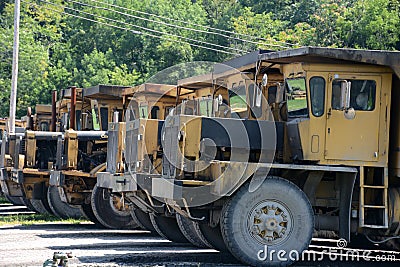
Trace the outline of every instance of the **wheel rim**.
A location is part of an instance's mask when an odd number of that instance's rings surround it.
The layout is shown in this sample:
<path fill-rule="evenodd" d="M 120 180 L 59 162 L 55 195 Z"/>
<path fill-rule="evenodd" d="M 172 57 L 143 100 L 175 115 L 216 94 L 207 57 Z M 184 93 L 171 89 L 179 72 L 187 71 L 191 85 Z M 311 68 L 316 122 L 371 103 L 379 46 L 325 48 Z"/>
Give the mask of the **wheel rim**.
<path fill-rule="evenodd" d="M 252 237 L 258 242 L 264 245 L 275 245 L 283 242 L 289 237 L 292 230 L 293 224 L 293 217 L 289 209 L 284 204 L 279 202 L 276 200 L 266 200 L 259 203 L 253 207 L 250 211 L 247 221 L 247 227 Z"/>
<path fill-rule="evenodd" d="M 110 202 L 110 206 L 113 211 L 118 214 L 122 216 L 129 214 L 129 208 L 122 200 L 122 198 L 117 196 L 113 194 L 110 194 L 107 196 L 104 196 L 106 189 L 104 189 L 103 194 L 104 199 L 107 199 L 107 197 Z"/>

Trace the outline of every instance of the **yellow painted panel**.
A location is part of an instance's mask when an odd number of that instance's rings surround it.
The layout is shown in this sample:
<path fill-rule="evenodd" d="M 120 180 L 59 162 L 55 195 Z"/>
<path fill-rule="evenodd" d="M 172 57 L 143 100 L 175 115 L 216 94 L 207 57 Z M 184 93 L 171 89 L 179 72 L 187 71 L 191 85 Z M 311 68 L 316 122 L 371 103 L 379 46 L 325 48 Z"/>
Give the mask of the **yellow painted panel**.
<path fill-rule="evenodd" d="M 328 106 L 331 114 L 327 116 L 326 134 L 325 159 L 353 160 L 370 161 L 377 161 L 379 156 L 379 125 L 381 86 L 381 76 L 360 76 L 340 74 L 340 79 L 376 80 L 376 88 L 375 107 L 373 111 L 368 111 L 356 110 L 356 116 L 352 119 L 345 118 L 345 111 L 333 109 L 331 104 L 332 94 L 332 83 L 328 83 Z"/>

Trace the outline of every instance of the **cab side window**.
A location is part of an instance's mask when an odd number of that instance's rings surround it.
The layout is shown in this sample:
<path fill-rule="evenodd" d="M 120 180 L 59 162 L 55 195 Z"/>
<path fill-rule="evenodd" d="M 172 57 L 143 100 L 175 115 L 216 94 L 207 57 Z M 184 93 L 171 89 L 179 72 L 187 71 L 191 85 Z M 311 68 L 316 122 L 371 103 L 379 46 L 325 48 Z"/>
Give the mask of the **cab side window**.
<path fill-rule="evenodd" d="M 322 116 L 324 114 L 325 100 L 325 79 L 322 77 L 312 77 L 309 82 L 310 86 L 311 109 L 313 116 L 318 117 Z"/>
<path fill-rule="evenodd" d="M 148 107 L 147 105 L 143 105 L 139 107 L 139 117 L 142 118 L 148 118 Z"/>
<path fill-rule="evenodd" d="M 304 77 L 299 78 L 293 78 L 285 80 L 286 91 L 286 95 L 288 114 L 289 117 L 309 117 L 308 111 L 307 100 L 306 85 L 306 81 Z"/>
<path fill-rule="evenodd" d="M 151 119 L 159 119 L 159 115 L 160 109 L 158 106 L 153 106 L 151 109 Z"/>
<path fill-rule="evenodd" d="M 376 91 L 376 82 L 373 80 L 354 80 L 347 80 L 351 83 L 350 96 L 350 108 L 354 108 L 354 110 L 365 111 L 371 111 L 375 109 Z M 341 81 L 335 80 L 332 83 L 332 108 L 338 110 L 343 109 L 343 99 L 341 87 Z"/>
<path fill-rule="evenodd" d="M 230 106 L 233 111 L 239 110 L 237 111 L 242 111 L 247 109 L 246 96 L 246 88 L 243 82 L 241 82 L 238 86 L 234 83 L 231 88 L 229 92 L 229 96 Z"/>

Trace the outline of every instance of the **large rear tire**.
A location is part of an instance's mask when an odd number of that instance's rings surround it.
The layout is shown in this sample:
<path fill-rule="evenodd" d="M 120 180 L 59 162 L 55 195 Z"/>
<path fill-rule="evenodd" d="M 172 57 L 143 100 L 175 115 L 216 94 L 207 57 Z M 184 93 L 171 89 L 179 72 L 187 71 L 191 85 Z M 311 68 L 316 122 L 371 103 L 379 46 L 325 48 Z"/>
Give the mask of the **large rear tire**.
<path fill-rule="evenodd" d="M 221 252 L 226 252 L 229 250 L 228 249 L 225 244 L 221 231 L 219 223 L 216 227 L 212 227 L 209 225 L 204 223 L 200 223 L 198 224 L 199 228 L 195 230 L 199 232 L 199 236 L 201 234 L 213 248 Z"/>
<path fill-rule="evenodd" d="M 94 214 L 92 209 L 92 205 L 90 203 L 88 204 L 83 204 L 79 206 L 80 208 L 80 210 L 83 216 L 96 225 L 96 227 L 101 228 L 105 228 L 98 220 Z"/>
<path fill-rule="evenodd" d="M 133 229 L 138 228 L 138 225 L 134 219 L 131 215 L 128 209 L 124 206 L 118 207 L 119 200 L 112 196 L 108 189 L 99 187 L 96 185 L 93 189 L 92 193 L 91 202 L 92 207 L 94 215 L 101 224 L 107 228 L 114 229 Z"/>
<path fill-rule="evenodd" d="M 25 206 L 31 211 L 37 212 L 38 214 L 38 212 L 34 207 L 31 202 L 30 199 L 25 198 L 27 197 L 21 197 L 22 200 Z"/>
<path fill-rule="evenodd" d="M 29 200 L 33 207 L 38 213 L 42 214 L 53 215 L 53 214 L 48 203 L 47 198 L 45 199 L 31 199 Z"/>
<path fill-rule="evenodd" d="M 265 181 L 256 191 L 252 192 L 248 191 L 249 183 L 245 184 L 224 206 L 221 219 L 221 229 L 224 240 L 230 252 L 238 259 L 242 262 L 253 266 L 264 265 L 278 266 L 291 264 L 297 256 L 301 254 L 309 245 L 311 240 L 314 227 L 314 216 L 312 207 L 306 195 L 294 184 L 284 179 L 277 177 L 268 177 Z M 277 253 L 284 250 L 285 255 Z"/>
<path fill-rule="evenodd" d="M 22 197 L 18 197 L 7 195 L 9 194 L 4 194 L 5 198 L 12 204 L 16 206 L 23 206 L 25 205 L 22 200 Z"/>
<path fill-rule="evenodd" d="M 173 242 L 180 243 L 189 243 L 189 242 L 183 234 L 179 228 L 176 218 L 177 217 L 169 217 L 158 215 L 150 214 L 150 218 L 153 226 L 159 235 Z"/>
<path fill-rule="evenodd" d="M 147 213 L 143 211 L 138 208 L 133 208 L 132 212 L 131 210 L 131 215 L 133 218 L 142 229 L 145 230 L 149 231 L 153 234 L 158 234 L 151 222 L 150 218 L 150 214 Z"/>
<path fill-rule="evenodd" d="M 48 187 L 47 196 L 49 204 L 49 205 L 54 215 L 60 218 L 65 219 L 71 218 L 78 219 L 82 217 L 82 214 L 79 207 L 71 205 L 62 201 L 59 190 L 56 186 L 50 186 Z"/>
<path fill-rule="evenodd" d="M 197 247 L 202 248 L 212 248 L 212 246 L 206 239 L 199 229 L 199 223 L 186 218 L 179 214 L 176 214 L 176 217 L 178 225 L 182 233 L 190 243 Z"/>

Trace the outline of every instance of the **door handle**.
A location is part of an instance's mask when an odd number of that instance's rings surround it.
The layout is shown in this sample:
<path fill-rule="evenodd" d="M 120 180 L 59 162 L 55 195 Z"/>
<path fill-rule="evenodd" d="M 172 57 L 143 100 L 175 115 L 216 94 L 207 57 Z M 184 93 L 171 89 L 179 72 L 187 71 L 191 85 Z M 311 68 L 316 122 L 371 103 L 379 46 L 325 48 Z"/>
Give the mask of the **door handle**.
<path fill-rule="evenodd" d="M 327 119 L 329 119 L 332 113 L 332 108 L 329 108 L 327 112 Z"/>

